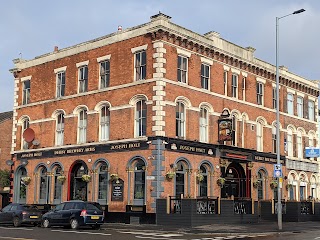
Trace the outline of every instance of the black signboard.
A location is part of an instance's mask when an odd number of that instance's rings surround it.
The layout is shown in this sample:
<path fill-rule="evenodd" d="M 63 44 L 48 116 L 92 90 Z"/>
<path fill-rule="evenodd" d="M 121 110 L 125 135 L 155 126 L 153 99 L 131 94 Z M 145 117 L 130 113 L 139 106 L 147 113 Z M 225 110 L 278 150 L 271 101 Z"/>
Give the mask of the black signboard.
<path fill-rule="evenodd" d="M 216 152 L 215 146 L 214 146 L 210 144 L 206 144 L 192 141 L 180 140 L 170 139 L 166 145 L 166 149 L 173 151 L 188 153 L 194 154 L 201 155 L 215 156 L 216 154 L 215 150 Z"/>
<path fill-rule="evenodd" d="M 123 197 L 124 181 L 121 179 L 116 179 L 118 180 L 113 180 L 112 183 L 112 190 L 111 201 L 123 201 Z"/>
<path fill-rule="evenodd" d="M 19 153 L 17 153 L 17 159 L 22 159 L 45 158 L 49 158 L 63 156 L 67 156 L 80 155 L 98 153 L 129 151 L 135 150 L 148 149 L 149 146 L 146 141 L 140 142 L 132 142 L 114 143 L 110 144 L 92 145 L 77 147 L 62 148 L 50 150 L 34 151 Z"/>

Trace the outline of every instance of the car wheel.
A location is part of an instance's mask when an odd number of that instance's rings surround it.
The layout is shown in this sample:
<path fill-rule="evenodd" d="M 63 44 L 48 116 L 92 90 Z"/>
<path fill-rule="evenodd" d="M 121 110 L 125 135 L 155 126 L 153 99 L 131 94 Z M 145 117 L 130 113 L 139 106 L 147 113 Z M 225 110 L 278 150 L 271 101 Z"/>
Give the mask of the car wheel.
<path fill-rule="evenodd" d="M 14 227 L 20 227 L 21 226 L 21 222 L 19 218 L 20 217 L 14 217 L 13 219 L 13 223 Z"/>
<path fill-rule="evenodd" d="M 50 227 L 50 223 L 49 218 L 48 220 L 47 218 L 43 220 L 42 225 L 44 228 L 49 228 Z"/>
<path fill-rule="evenodd" d="M 92 229 L 99 230 L 101 226 L 99 225 L 92 225 Z"/>
<path fill-rule="evenodd" d="M 70 223 L 71 229 L 78 229 L 79 225 L 78 220 L 73 218 L 73 219 L 70 220 Z"/>

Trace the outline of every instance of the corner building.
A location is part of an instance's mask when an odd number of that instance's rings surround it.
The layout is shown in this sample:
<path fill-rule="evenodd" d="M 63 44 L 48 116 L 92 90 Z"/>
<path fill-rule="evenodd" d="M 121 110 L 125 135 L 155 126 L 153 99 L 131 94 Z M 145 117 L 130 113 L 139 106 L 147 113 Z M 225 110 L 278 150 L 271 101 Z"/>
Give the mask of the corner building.
<path fill-rule="evenodd" d="M 70 47 L 62 49 L 55 48 L 53 52 L 39 56 L 31 60 L 14 59 L 14 68 L 10 70 L 14 74 L 15 87 L 12 148 L 15 175 L 12 184 L 11 201 L 54 205 L 63 201 L 75 199 L 98 201 L 105 209 L 108 221 L 125 220 L 129 216 L 141 215 L 145 221 L 154 219 L 156 211 L 156 199 L 169 196 L 188 197 L 250 198 L 256 200 L 271 200 L 276 198 L 273 175 L 273 168 L 276 161 L 276 123 L 275 66 L 254 57 L 255 48 L 238 46 L 225 40 L 215 31 L 202 35 L 172 23 L 169 16 L 160 13 L 152 17 L 150 22 Z M 305 159 L 304 148 L 317 145 L 317 97 L 319 93 L 317 84 L 290 72 L 284 67 L 280 67 L 280 136 L 282 171 L 284 178 L 282 194 L 284 199 L 297 200 L 305 199 L 309 196 L 318 197 L 317 187 L 319 166 L 316 159 Z"/>

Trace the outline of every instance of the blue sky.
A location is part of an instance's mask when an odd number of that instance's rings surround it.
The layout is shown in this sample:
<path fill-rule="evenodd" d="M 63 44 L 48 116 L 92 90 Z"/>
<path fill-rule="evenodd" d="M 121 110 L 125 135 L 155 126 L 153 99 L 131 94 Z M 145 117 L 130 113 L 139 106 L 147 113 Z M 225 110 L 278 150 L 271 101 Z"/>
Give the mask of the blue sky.
<path fill-rule="evenodd" d="M 291 72 L 311 80 L 320 80 L 320 63 L 319 59 L 320 53 L 319 41 L 320 37 L 320 1 L 316 0 L 220 0 L 200 0 L 196 1 L 186 0 L 123 0 L 119 1 L 103 0 L 94 0 L 90 1 L 80 0 L 75 1 L 57 0 L 53 1 L 39 0 L 13 0 L 1 2 L 0 15 L 0 112 L 9 111 L 13 109 L 13 77 L 8 70 L 14 67 L 12 60 L 20 57 L 20 52 L 23 59 L 32 59 L 37 56 L 53 51 L 54 46 L 59 46 L 60 49 L 115 32 L 120 24 L 123 29 L 149 22 L 151 16 L 160 11 L 172 17 L 171 21 L 200 34 L 212 31 L 219 32 L 222 38 L 244 47 L 251 46 L 256 48 L 255 57 L 275 65 L 275 18 L 283 16 L 299 9 L 304 8 L 306 12 L 288 17 L 280 20 L 280 64 L 288 67 Z"/>

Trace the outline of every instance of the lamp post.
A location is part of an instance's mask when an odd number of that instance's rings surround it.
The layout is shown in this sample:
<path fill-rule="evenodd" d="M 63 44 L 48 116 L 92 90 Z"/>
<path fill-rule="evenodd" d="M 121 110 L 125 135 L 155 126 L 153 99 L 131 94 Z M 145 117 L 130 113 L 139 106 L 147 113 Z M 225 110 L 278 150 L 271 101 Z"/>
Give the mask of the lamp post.
<path fill-rule="evenodd" d="M 279 57 L 279 20 L 294 14 L 298 14 L 303 12 L 306 10 L 302 9 L 301 9 L 289 14 L 281 17 L 276 17 L 276 138 L 277 146 L 276 144 L 277 158 L 277 164 L 279 165 L 281 164 L 280 159 L 280 119 L 279 98 L 279 61 L 278 63 Z M 281 198 L 280 177 L 278 177 L 278 186 L 277 191 L 278 195 L 277 202 L 277 208 L 278 226 L 279 230 L 282 230 L 282 209 Z"/>

